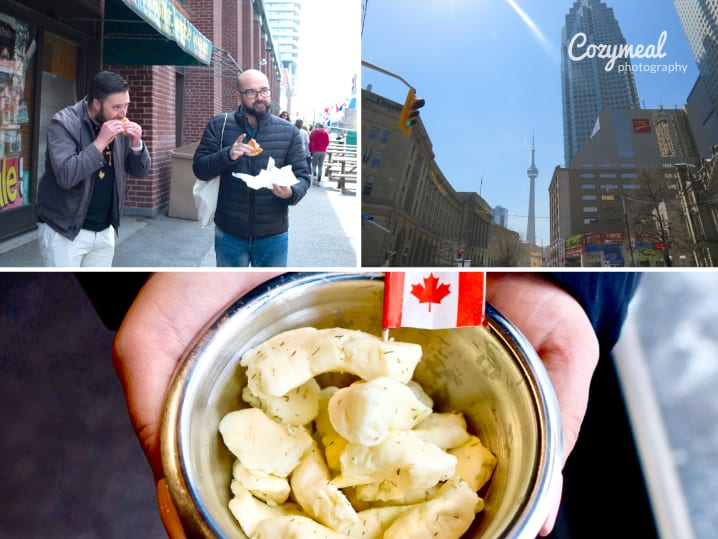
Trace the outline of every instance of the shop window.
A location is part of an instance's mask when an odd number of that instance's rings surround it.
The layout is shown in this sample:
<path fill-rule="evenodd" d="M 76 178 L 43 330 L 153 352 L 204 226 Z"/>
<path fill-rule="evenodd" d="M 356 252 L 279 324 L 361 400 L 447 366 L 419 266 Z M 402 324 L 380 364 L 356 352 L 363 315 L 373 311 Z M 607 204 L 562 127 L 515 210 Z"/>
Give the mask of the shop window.
<path fill-rule="evenodd" d="M 3 14 L 0 20 L 0 212 L 10 211 L 14 208 L 31 204 L 32 200 L 30 170 L 32 159 L 32 99 L 34 88 L 33 76 L 37 46 L 36 31 L 30 24 Z"/>
<path fill-rule="evenodd" d="M 77 102 L 80 97 L 77 88 L 78 64 L 78 46 L 73 43 L 53 34 L 46 32 L 44 38 L 41 102 L 40 108 L 38 162 L 38 177 L 41 178 L 45 168 L 46 146 L 46 132 L 53 115 L 64 108 Z"/>

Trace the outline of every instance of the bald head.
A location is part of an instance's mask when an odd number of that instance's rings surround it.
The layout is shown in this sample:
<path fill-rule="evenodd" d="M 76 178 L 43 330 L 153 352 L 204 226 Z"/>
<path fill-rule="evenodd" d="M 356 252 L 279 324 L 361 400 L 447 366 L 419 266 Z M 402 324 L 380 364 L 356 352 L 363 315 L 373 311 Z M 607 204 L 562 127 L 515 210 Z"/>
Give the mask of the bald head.
<path fill-rule="evenodd" d="M 258 120 L 268 115 L 270 111 L 271 99 L 271 92 L 268 79 L 261 71 L 250 69 L 241 73 L 238 78 L 238 88 L 240 100 L 243 109 L 246 114 L 251 125 L 256 125 Z"/>
<path fill-rule="evenodd" d="M 269 81 L 265 74 L 258 70 L 254 69 L 248 69 L 241 73 L 238 78 L 238 88 L 240 92 L 246 91 L 248 89 L 261 89 L 269 86 Z"/>

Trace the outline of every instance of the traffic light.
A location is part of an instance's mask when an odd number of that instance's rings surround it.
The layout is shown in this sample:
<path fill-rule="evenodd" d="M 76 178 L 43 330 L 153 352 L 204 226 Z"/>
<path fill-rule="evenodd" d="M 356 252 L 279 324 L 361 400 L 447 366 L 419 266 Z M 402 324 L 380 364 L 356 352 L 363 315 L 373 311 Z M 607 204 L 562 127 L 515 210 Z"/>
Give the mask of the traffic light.
<path fill-rule="evenodd" d="M 425 105 L 425 100 L 417 97 L 416 98 L 415 91 L 412 87 L 408 93 L 399 118 L 399 129 L 408 137 L 410 136 L 412 128 L 418 121 L 419 111 L 417 110 Z"/>

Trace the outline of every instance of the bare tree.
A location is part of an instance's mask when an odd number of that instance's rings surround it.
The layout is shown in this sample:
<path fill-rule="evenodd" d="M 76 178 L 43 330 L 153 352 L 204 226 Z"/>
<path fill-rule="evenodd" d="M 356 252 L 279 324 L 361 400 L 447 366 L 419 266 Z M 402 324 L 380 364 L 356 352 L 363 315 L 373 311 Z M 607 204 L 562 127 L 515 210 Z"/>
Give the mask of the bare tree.
<path fill-rule="evenodd" d="M 626 218 L 632 236 L 639 242 L 655 244 L 657 249 L 661 252 L 665 266 L 673 266 L 677 256 L 688 253 L 692 253 L 692 242 L 686 224 L 686 219 L 682 209 L 677 180 L 658 169 L 640 169 L 639 174 L 640 189 L 636 190 L 636 195 L 624 195 Z"/>
<path fill-rule="evenodd" d="M 523 254 L 520 242 L 518 236 L 500 235 L 492 236 L 489 246 L 489 251 L 490 265 L 494 267 L 518 267 L 522 265 Z"/>

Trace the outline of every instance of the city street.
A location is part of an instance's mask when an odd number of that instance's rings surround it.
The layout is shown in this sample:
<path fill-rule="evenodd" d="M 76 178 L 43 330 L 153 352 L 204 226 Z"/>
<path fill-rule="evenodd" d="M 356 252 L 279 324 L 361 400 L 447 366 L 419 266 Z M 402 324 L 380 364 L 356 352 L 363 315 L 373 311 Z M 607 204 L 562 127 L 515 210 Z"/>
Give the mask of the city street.
<path fill-rule="evenodd" d="M 289 210 L 289 267 L 356 267 L 359 253 L 360 231 L 359 202 L 354 189 L 357 184 L 350 184 L 344 194 L 337 188 L 337 182 L 324 180 L 320 186 L 312 186 L 303 200 Z M 214 240 L 214 226 L 203 227 L 196 221 L 171 218 L 161 214 L 151 218 L 131 216 L 125 216 L 121 222 L 113 267 L 145 267 L 150 268 L 215 267 Z M 33 231 L 0 244 L 0 267 L 42 267 L 42 262 L 37 242 L 37 233 Z"/>

